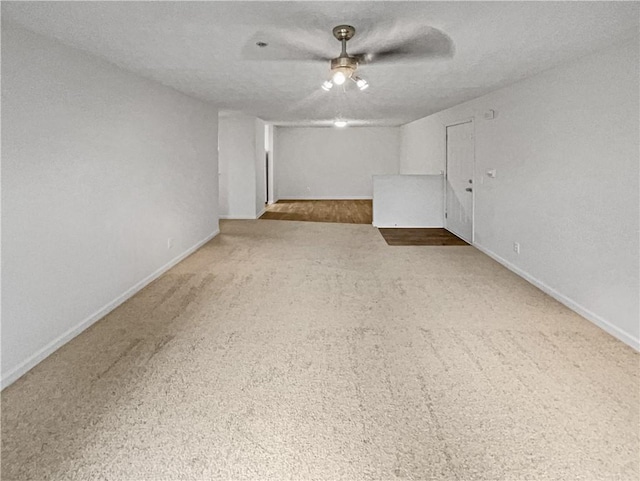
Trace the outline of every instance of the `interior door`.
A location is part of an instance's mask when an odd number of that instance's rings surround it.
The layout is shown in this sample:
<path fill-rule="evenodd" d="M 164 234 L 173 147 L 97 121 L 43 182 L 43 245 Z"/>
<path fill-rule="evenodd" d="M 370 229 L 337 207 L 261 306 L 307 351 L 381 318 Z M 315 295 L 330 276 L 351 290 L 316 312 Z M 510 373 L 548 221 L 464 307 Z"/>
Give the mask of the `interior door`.
<path fill-rule="evenodd" d="M 469 243 L 473 242 L 473 183 L 474 161 L 474 150 L 473 121 L 468 121 L 446 127 L 446 175 L 445 228 Z"/>

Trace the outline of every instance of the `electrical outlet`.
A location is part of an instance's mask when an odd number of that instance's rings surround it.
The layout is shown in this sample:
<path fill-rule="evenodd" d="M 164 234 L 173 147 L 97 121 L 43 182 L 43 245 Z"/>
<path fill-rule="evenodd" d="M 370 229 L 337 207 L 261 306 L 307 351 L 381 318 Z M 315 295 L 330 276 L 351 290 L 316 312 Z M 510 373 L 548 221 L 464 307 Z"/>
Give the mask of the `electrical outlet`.
<path fill-rule="evenodd" d="M 513 249 L 516 254 L 519 254 L 520 252 L 520 244 L 518 242 L 514 242 L 513 245 Z"/>
<path fill-rule="evenodd" d="M 170 238 L 170 236 L 167 240 L 167 249 L 172 249 L 173 245 L 173 238 Z"/>

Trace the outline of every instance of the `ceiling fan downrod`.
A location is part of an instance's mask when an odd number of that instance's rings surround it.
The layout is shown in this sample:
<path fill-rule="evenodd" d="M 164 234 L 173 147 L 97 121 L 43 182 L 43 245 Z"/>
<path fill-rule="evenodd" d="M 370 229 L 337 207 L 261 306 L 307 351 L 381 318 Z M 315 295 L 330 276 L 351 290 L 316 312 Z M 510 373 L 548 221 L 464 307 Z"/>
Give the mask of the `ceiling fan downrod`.
<path fill-rule="evenodd" d="M 339 57 L 349 57 L 349 56 L 346 50 L 347 41 L 351 39 L 355 34 L 355 27 L 348 25 L 341 25 L 334 27 L 333 32 L 334 37 L 341 42 L 342 49 L 341 53 Z"/>

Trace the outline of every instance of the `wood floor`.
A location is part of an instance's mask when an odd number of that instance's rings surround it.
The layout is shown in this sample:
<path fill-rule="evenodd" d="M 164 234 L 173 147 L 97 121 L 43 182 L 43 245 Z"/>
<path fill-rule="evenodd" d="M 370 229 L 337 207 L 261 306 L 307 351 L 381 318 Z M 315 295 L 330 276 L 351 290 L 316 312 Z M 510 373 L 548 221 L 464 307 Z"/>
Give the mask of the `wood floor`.
<path fill-rule="evenodd" d="M 339 223 L 366 224 L 372 224 L 372 200 L 279 200 L 276 204 L 267 205 L 265 213 L 259 219 Z M 453 246 L 468 245 L 466 242 L 443 228 L 380 228 L 379 230 L 388 245 L 393 246 Z"/>
<path fill-rule="evenodd" d="M 278 220 L 284 220 L 339 223 L 366 224 L 372 224 L 372 200 L 279 200 L 278 203 L 267 205 L 266 211 L 259 219 Z"/>
<path fill-rule="evenodd" d="M 468 245 L 468 243 L 443 228 L 380 228 L 379 230 L 388 245 L 393 246 L 453 246 Z"/>

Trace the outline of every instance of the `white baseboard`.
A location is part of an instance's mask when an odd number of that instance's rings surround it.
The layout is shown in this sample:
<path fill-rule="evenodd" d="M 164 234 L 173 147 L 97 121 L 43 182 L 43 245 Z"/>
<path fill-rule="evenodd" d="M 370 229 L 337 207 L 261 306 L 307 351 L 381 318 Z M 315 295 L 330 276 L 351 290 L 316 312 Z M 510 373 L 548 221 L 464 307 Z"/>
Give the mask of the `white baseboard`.
<path fill-rule="evenodd" d="M 285 201 L 308 200 L 372 200 L 372 196 L 349 196 L 345 197 L 327 196 L 319 196 L 297 197 L 286 197 L 286 196 L 279 200 Z"/>
<path fill-rule="evenodd" d="M 413 225 L 409 226 L 403 225 L 382 225 L 372 224 L 374 227 L 379 228 L 443 228 L 443 226 L 441 225 Z"/>
<path fill-rule="evenodd" d="M 263 208 L 256 216 L 246 215 L 219 215 L 219 219 L 228 220 L 255 220 L 262 216 L 266 211 L 266 208 Z"/>
<path fill-rule="evenodd" d="M 255 220 L 256 218 L 255 216 L 237 215 L 221 215 L 220 214 L 219 219 L 226 220 Z"/>
<path fill-rule="evenodd" d="M 153 281 L 219 234 L 220 230 L 216 229 L 214 232 L 164 265 L 148 276 L 137 283 L 115 299 L 99 309 L 94 313 L 83 320 L 74 327 L 70 329 L 38 351 L 3 376 L 0 382 L 0 388 L 3 389 L 11 384 L 55 351 L 75 337 L 133 296 Z"/>
<path fill-rule="evenodd" d="M 473 246 L 513 272 L 529 282 L 567 307 L 593 323 L 605 331 L 634 349 L 640 352 L 640 339 L 635 337 L 624 331 L 598 315 L 585 308 L 571 299 L 560 293 L 506 260 L 496 254 L 490 250 L 476 243 Z"/>

